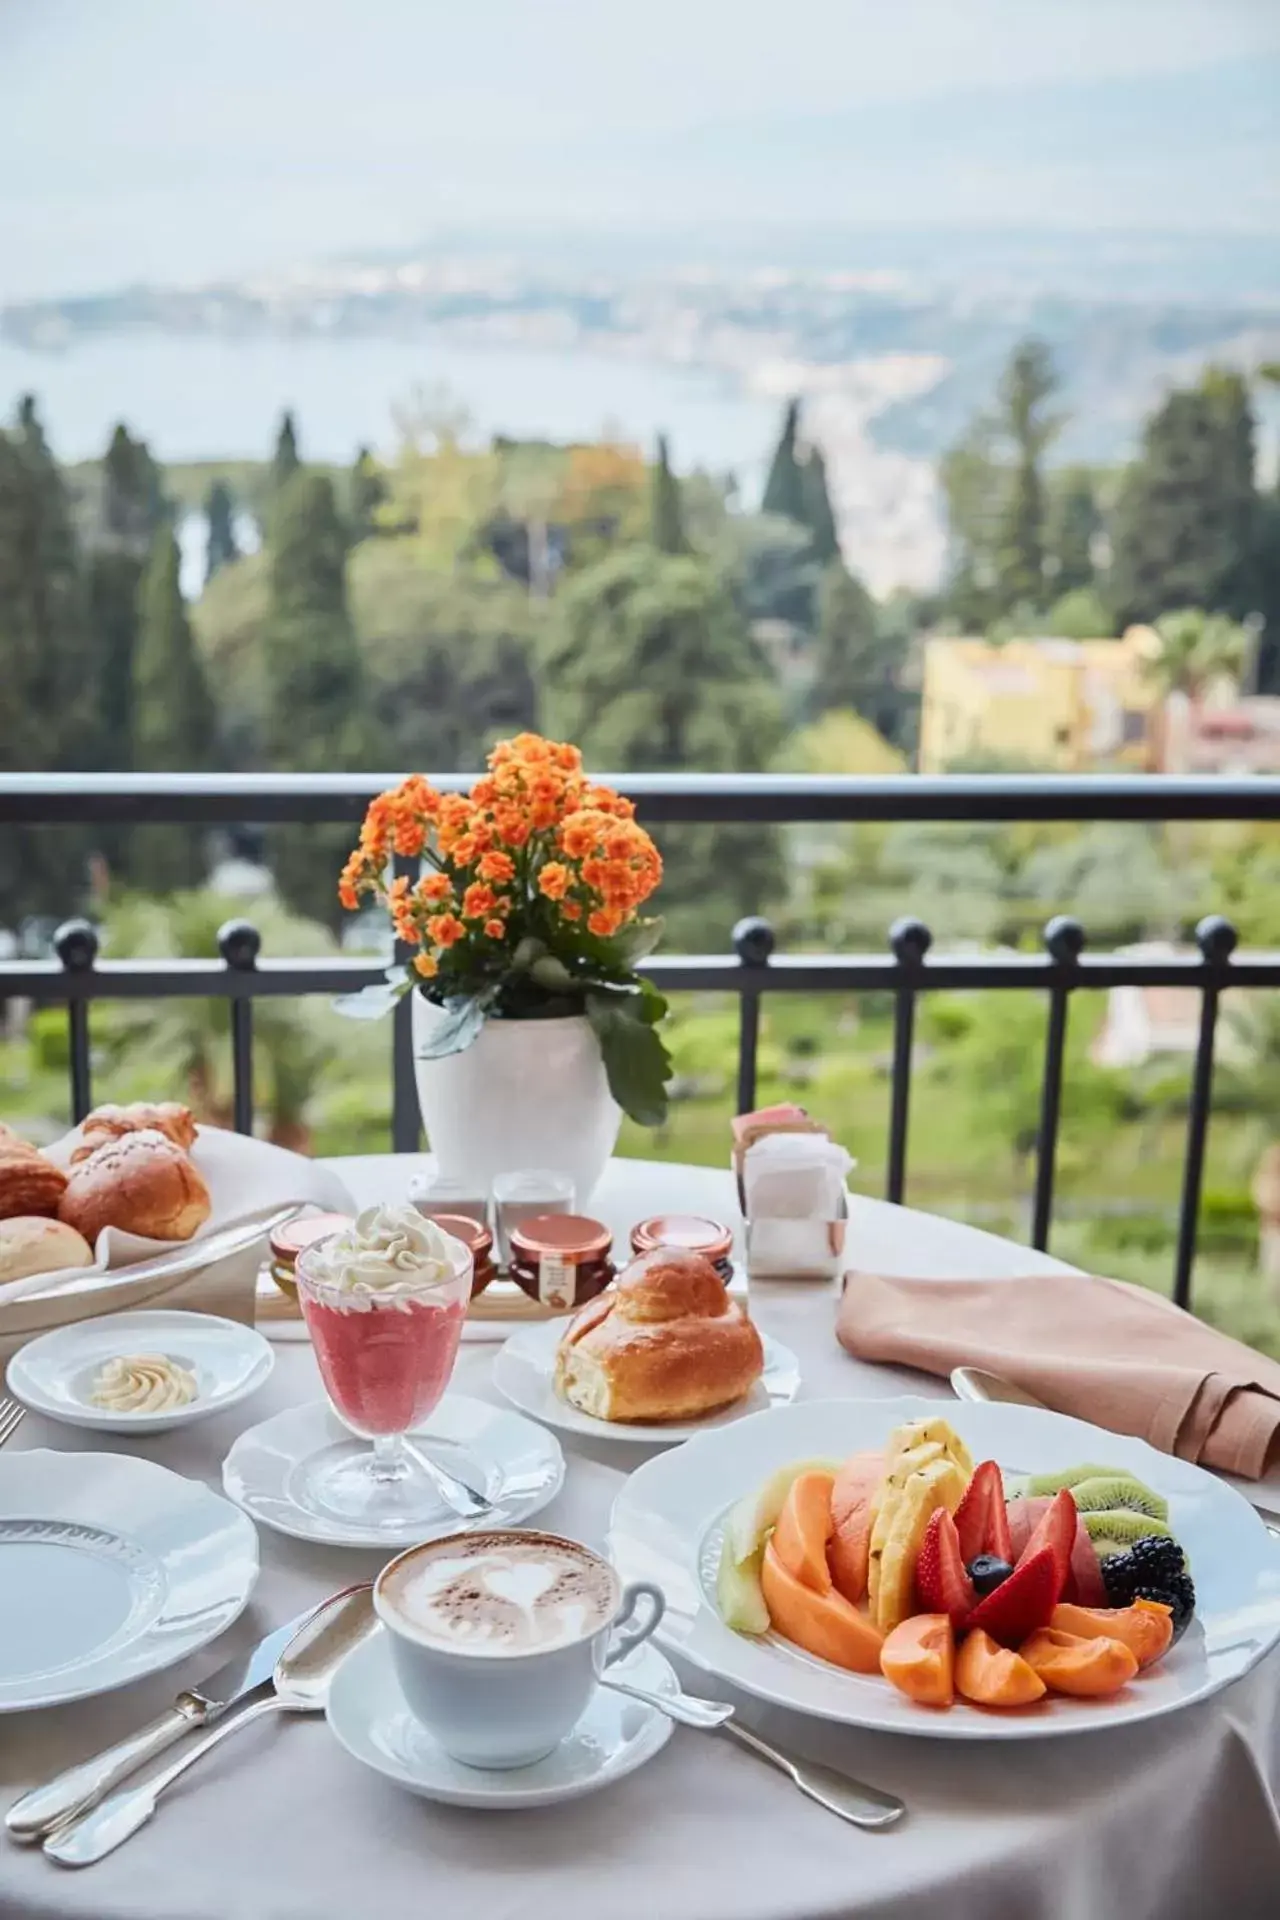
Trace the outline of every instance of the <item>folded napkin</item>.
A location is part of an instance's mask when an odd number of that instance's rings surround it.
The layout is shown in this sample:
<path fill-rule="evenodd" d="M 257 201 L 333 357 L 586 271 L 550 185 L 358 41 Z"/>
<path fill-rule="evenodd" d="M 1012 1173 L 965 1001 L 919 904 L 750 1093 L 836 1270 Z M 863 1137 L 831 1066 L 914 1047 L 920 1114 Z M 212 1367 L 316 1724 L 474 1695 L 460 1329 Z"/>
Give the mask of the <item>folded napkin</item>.
<path fill-rule="evenodd" d="M 1161 1451 L 1245 1478 L 1258 1479 L 1280 1452 L 1280 1364 L 1211 1328 L 1155 1293 L 1119 1281 L 1069 1272 L 989 1281 L 898 1278 L 851 1271 L 845 1277 L 837 1319 L 838 1340 L 857 1359 L 915 1367 L 944 1376 L 961 1363 L 1001 1374 L 1054 1409 L 1113 1431 L 1138 1436 Z"/>

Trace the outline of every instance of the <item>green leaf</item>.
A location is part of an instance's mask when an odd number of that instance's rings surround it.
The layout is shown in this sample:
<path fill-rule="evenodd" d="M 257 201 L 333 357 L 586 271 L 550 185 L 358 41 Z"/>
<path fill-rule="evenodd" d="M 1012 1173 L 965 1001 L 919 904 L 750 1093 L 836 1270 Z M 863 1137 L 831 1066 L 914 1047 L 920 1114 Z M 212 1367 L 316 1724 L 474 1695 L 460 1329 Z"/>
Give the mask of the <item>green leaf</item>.
<path fill-rule="evenodd" d="M 665 928 L 665 922 L 661 915 L 646 919 L 637 920 L 617 934 L 608 944 L 612 947 L 622 968 L 631 969 L 655 950 L 661 939 Z"/>
<path fill-rule="evenodd" d="M 441 1017 L 417 1049 L 418 1058 L 439 1059 L 464 1050 L 476 1040 L 483 1026 L 491 994 L 485 993 L 453 999 L 437 1009 Z"/>
<path fill-rule="evenodd" d="M 668 1106 L 666 1084 L 672 1073 L 671 1059 L 654 1025 L 648 1023 L 642 1012 L 643 995 L 635 991 L 615 992 L 596 990 L 586 996 L 586 1012 L 599 1042 L 611 1093 L 623 1110 L 639 1124 L 654 1127 L 665 1121 Z"/>
<path fill-rule="evenodd" d="M 336 997 L 332 1003 L 333 1010 L 346 1017 L 364 1020 L 375 1020 L 385 1017 L 394 1007 L 411 985 L 408 970 L 402 966 L 393 966 L 386 970 L 384 982 L 368 986 L 354 993 Z"/>

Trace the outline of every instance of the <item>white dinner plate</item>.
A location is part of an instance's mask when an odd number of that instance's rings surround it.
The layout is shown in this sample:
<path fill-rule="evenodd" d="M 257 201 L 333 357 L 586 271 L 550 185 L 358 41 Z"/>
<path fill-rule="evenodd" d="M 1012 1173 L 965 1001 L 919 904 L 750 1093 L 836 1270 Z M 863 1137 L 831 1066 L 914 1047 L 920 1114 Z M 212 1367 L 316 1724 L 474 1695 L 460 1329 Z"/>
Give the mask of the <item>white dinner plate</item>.
<path fill-rule="evenodd" d="M 658 1455 L 634 1471 L 614 1501 L 609 1551 L 624 1580 L 656 1580 L 668 1602 L 656 1637 L 681 1656 L 772 1703 L 860 1727 L 949 1739 L 1016 1740 L 1096 1731 L 1162 1716 L 1210 1696 L 1246 1674 L 1280 1639 L 1280 1549 L 1245 1498 L 1196 1466 L 1158 1453 L 1145 1443 L 1046 1411 L 1018 1406 L 900 1399 L 801 1402 L 690 1442 L 677 1454 Z M 1050 1472 L 1091 1460 L 1131 1472 L 1168 1498 L 1170 1525 L 1188 1557 L 1197 1592 L 1197 1614 L 1182 1639 L 1167 1657 L 1114 1697 L 1089 1701 L 1049 1695 L 1034 1707 L 1003 1713 L 957 1702 L 948 1712 L 919 1707 L 880 1677 L 853 1674 L 813 1657 L 773 1633 L 758 1638 L 733 1632 L 720 1619 L 713 1597 L 725 1517 L 736 1501 L 787 1462 L 881 1448 L 892 1426 L 927 1416 L 946 1419 L 978 1459 L 995 1458 L 1007 1471 Z"/>
<path fill-rule="evenodd" d="M 0 1713 L 46 1707 L 116 1688 L 186 1658 L 233 1623 L 250 1597 L 258 1572 L 258 1542 L 253 1524 L 219 1495 L 150 1461 L 124 1455 L 34 1450 L 0 1452 Z"/>
<path fill-rule="evenodd" d="M 222 1464 L 225 1493 L 256 1520 L 286 1535 L 331 1545 L 394 1549 L 467 1528 L 515 1525 L 543 1508 L 558 1492 L 564 1477 L 564 1458 L 556 1438 L 539 1425 L 501 1407 L 465 1395 L 449 1393 L 423 1425 L 414 1430 L 440 1465 L 495 1503 L 494 1511 L 468 1523 L 441 1502 L 435 1518 L 416 1519 L 402 1528 L 362 1527 L 330 1514 L 310 1493 L 314 1468 L 332 1448 L 352 1445 L 353 1435 L 325 1401 L 313 1401 L 281 1412 L 238 1436 Z"/>
<path fill-rule="evenodd" d="M 259 1333 L 234 1321 L 203 1313 L 161 1310 L 140 1310 L 116 1313 L 63 1326 L 30 1340 L 10 1361 L 7 1376 L 8 1391 L 30 1408 L 70 1425 L 106 1432 L 157 1433 L 195 1422 L 233 1406 L 257 1390 L 271 1375 L 275 1354 Z M 91 1404 L 94 1383 L 103 1364 L 114 1357 L 163 1354 L 196 1375 L 197 1397 L 181 1407 L 152 1412 L 113 1411 Z"/>
<path fill-rule="evenodd" d="M 355 1759 L 417 1796 L 453 1805 L 506 1811 L 539 1807 L 579 1798 L 627 1776 L 662 1749 L 670 1736 L 673 1724 L 658 1710 L 598 1687 L 580 1721 L 550 1755 L 531 1766 L 505 1771 L 470 1768 L 450 1758 L 409 1711 L 397 1683 L 386 1632 L 382 1628 L 347 1657 L 333 1680 L 326 1709 L 329 1725 L 340 1744 Z M 643 1646 L 620 1669 L 637 1685 L 662 1695 L 678 1692 L 676 1677 L 668 1662 L 650 1646 Z"/>
<path fill-rule="evenodd" d="M 509 1338 L 494 1361 L 493 1382 L 510 1402 L 539 1421 L 563 1431 L 654 1446 L 671 1446 L 793 1400 L 800 1387 L 800 1372 L 797 1357 L 790 1349 L 762 1333 L 765 1366 L 763 1375 L 742 1400 L 721 1411 L 696 1420 L 655 1423 L 630 1423 L 607 1421 L 588 1415 L 571 1405 L 556 1392 L 554 1377 L 556 1353 L 564 1332 L 564 1322 L 531 1323 Z"/>

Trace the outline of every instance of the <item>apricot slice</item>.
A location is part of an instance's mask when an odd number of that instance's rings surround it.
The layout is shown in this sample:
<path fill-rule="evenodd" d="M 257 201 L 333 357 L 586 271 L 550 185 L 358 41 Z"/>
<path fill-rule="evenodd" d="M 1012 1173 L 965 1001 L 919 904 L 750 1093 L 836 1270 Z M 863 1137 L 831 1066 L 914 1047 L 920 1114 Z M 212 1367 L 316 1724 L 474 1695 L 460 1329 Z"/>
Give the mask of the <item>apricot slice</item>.
<path fill-rule="evenodd" d="M 1138 1671 L 1137 1657 L 1129 1647 L 1119 1640 L 1103 1637 L 1085 1639 L 1050 1627 L 1042 1629 L 1025 1642 L 1020 1650 L 1021 1656 L 1043 1682 L 1055 1692 L 1077 1697 L 1096 1697 L 1112 1694 L 1128 1683 Z"/>
<path fill-rule="evenodd" d="M 834 1475 L 830 1472 L 811 1470 L 798 1475 L 789 1489 L 772 1536 L 772 1541 L 779 1559 L 798 1581 L 818 1593 L 830 1593 L 833 1579 L 827 1561 L 827 1544 L 833 1531 L 832 1498 Z"/>
<path fill-rule="evenodd" d="M 895 1627 L 886 1638 L 880 1652 L 880 1670 L 898 1689 L 918 1704 L 938 1708 L 948 1708 L 953 1704 L 955 1652 L 954 1636 L 949 1615 L 936 1613 L 912 1616 Z"/>
<path fill-rule="evenodd" d="M 986 1633 L 977 1630 L 965 1636 L 956 1658 L 954 1681 L 956 1691 L 975 1704 L 1001 1708 L 1013 1708 L 1032 1704 L 1042 1698 L 1047 1684 L 1018 1653 L 1001 1647 Z"/>
<path fill-rule="evenodd" d="M 806 1651 L 837 1666 L 860 1673 L 879 1674 L 882 1636 L 866 1617 L 834 1590 L 821 1595 L 800 1582 L 783 1562 L 771 1541 L 765 1550 L 761 1572 L 762 1590 L 774 1629 Z"/>
<path fill-rule="evenodd" d="M 1126 1608 L 1093 1608 L 1071 1604 L 1061 1604 L 1055 1608 L 1049 1623 L 1050 1628 L 1084 1639 L 1110 1638 L 1122 1642 L 1134 1653 L 1140 1669 L 1151 1665 L 1167 1651 L 1173 1636 L 1172 1610 L 1161 1603 L 1139 1598 Z"/>
<path fill-rule="evenodd" d="M 860 1602 L 867 1590 L 873 1498 L 883 1475 L 883 1455 L 879 1452 L 864 1452 L 851 1457 L 835 1476 L 831 1500 L 834 1531 L 827 1547 L 827 1559 L 834 1586 L 851 1603 Z"/>

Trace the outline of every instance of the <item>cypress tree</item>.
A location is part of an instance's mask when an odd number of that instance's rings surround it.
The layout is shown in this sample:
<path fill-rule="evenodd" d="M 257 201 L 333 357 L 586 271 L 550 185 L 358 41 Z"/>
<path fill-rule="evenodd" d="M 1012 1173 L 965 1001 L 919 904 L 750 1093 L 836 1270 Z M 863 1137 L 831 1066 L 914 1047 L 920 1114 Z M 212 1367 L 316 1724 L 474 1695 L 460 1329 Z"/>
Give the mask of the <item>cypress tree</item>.
<path fill-rule="evenodd" d="M 234 506 L 230 490 L 222 480 L 216 478 L 209 487 L 205 502 L 205 514 L 207 525 L 205 578 L 206 585 L 222 567 L 232 563 L 240 556 L 234 529 Z"/>
<path fill-rule="evenodd" d="M 293 414 L 287 409 L 282 416 L 271 465 L 271 490 L 273 498 L 278 497 L 286 484 L 300 469 L 301 463 Z"/>
<path fill-rule="evenodd" d="M 102 467 L 102 509 L 88 559 L 88 588 L 95 641 L 97 667 L 94 696 L 97 761 L 104 767 L 127 769 L 133 765 L 133 663 L 138 631 L 138 595 L 143 572 L 156 528 L 164 514 L 159 472 L 144 443 L 133 439 L 123 424 L 116 425 Z M 124 843 L 117 833 L 108 839 L 113 857 L 118 858 Z"/>
<path fill-rule="evenodd" d="M 854 709 L 878 725 L 881 705 L 892 705 L 894 693 L 889 660 L 880 638 L 876 604 L 861 582 L 837 562 L 826 568 L 820 591 L 814 674 L 809 703 L 812 718 L 830 709 Z"/>
<path fill-rule="evenodd" d="M 385 479 L 369 447 L 360 447 L 350 470 L 349 489 L 349 514 L 353 542 L 369 537 L 377 531 L 377 512 L 386 499 L 388 490 Z"/>
<path fill-rule="evenodd" d="M 659 552 L 674 554 L 688 553 L 690 547 L 685 533 L 679 484 L 671 469 L 667 437 L 660 434 L 657 441 L 657 456 L 651 472 L 650 509 L 650 541 Z"/>
<path fill-rule="evenodd" d="M 836 524 L 828 490 L 824 458 L 816 446 L 811 449 L 802 469 L 802 484 L 806 522 L 811 532 L 815 558 L 824 566 L 840 558 L 840 547 Z"/>
<path fill-rule="evenodd" d="M 1057 597 L 1091 587 L 1095 580 L 1094 543 L 1103 526 L 1093 481 L 1088 469 L 1076 467 L 1062 472 L 1050 489 L 1047 538 L 1047 569 L 1051 575 L 1054 593 Z"/>
<path fill-rule="evenodd" d="M 787 404 L 779 440 L 773 456 L 762 499 L 762 511 L 788 518 L 803 526 L 809 527 L 808 506 L 803 470 L 800 463 L 797 444 L 800 414 L 799 399 L 793 399 Z"/>
<path fill-rule="evenodd" d="M 996 561 L 1000 607 L 1007 614 L 1021 606 L 1042 607 L 1045 596 L 1045 488 L 1040 464 L 1057 427 L 1057 422 L 1045 413 L 1045 404 L 1058 385 L 1049 350 L 1040 341 L 1027 340 L 1014 350 L 1000 386 L 1001 426 L 1012 450 L 1012 469 L 999 534 Z"/>
<path fill-rule="evenodd" d="M 134 764 L 142 771 L 193 771 L 209 766 L 215 756 L 216 714 L 206 675 L 195 643 L 180 586 L 180 551 L 172 531 L 166 526 L 155 537 L 139 590 L 139 628 L 134 660 Z M 139 884 L 149 892 L 164 893 L 198 885 L 202 877 L 203 837 L 198 829 L 168 824 L 137 828 L 130 861 Z"/>

